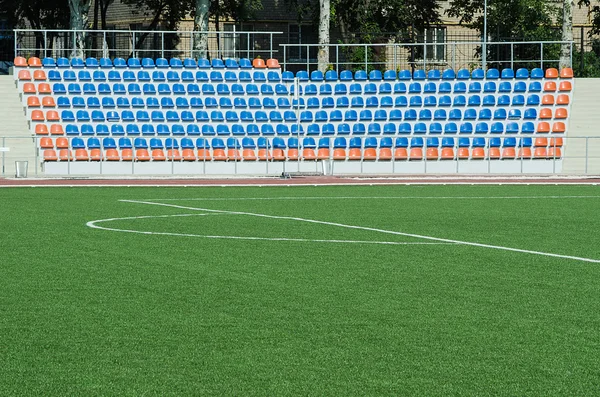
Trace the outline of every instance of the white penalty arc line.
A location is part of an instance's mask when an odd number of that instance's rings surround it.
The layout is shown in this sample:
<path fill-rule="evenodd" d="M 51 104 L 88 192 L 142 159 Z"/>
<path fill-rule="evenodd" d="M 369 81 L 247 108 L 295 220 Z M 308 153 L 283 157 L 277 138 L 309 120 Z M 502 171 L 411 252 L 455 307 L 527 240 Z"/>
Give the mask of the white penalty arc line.
<path fill-rule="evenodd" d="M 423 235 L 388 230 L 361 226 L 343 224 L 296 217 L 281 216 L 235 211 L 228 211 L 191 207 L 165 203 L 158 203 L 149 201 L 131 200 L 118 200 L 120 201 L 141 204 L 161 206 L 196 211 L 201 211 L 211 213 L 220 213 L 242 215 L 276 219 L 282 219 L 341 227 L 351 229 L 364 230 L 416 238 L 445 243 L 458 244 L 493 249 L 551 257 L 595 263 L 600 263 L 600 259 L 595 259 L 537 251 L 501 246 L 449 239 Z"/>
<path fill-rule="evenodd" d="M 459 200 L 505 199 L 509 200 L 520 199 L 600 199 L 600 196 L 588 195 L 573 195 L 565 196 L 555 195 L 553 196 L 320 196 L 305 197 L 297 196 L 267 197 L 242 197 L 212 198 L 166 198 L 144 199 L 146 201 L 260 201 L 283 200 L 336 200 L 367 199 L 371 200 L 388 199 L 394 199 L 398 200 L 403 199 L 429 199 L 433 200 L 437 199 L 444 200 L 452 199 Z"/>
<path fill-rule="evenodd" d="M 92 228 L 110 231 L 132 233 L 148 235 L 179 236 L 177 237 L 196 237 L 200 238 L 221 239 L 248 240 L 283 241 L 288 242 L 311 242 L 334 243 L 367 244 L 392 245 L 442 245 L 451 243 L 433 242 L 404 242 L 382 241 L 351 240 L 329 239 L 311 239 L 274 237 L 276 238 L 249 236 L 232 236 L 210 235 L 203 235 L 183 233 L 159 232 L 112 228 L 98 225 L 100 223 L 116 221 L 145 219 L 158 218 L 181 217 L 215 215 L 227 215 L 232 213 L 226 212 L 222 213 L 190 214 L 159 215 L 155 216 L 138 216 L 114 218 L 104 219 L 91 221 L 86 223 L 87 226 Z"/>

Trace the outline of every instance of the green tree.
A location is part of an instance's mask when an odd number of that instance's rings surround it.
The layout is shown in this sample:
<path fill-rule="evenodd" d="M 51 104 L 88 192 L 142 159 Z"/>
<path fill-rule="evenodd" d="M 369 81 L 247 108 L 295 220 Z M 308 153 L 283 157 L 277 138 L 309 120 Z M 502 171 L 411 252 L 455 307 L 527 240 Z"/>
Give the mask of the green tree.
<path fill-rule="evenodd" d="M 556 27 L 555 21 L 561 20 L 562 10 L 552 3 L 544 0 L 487 0 L 487 24 L 488 42 L 560 40 L 560 32 Z M 489 66 L 499 68 L 510 67 L 510 59 L 518 60 L 514 67 L 526 67 L 539 66 L 540 55 L 540 45 L 516 45 L 512 47 L 508 45 L 489 45 L 487 57 Z M 478 30 L 483 37 L 483 12 L 484 0 L 451 0 L 450 7 L 447 12 L 449 16 L 459 18 L 460 23 Z M 553 59 L 558 59 L 559 46 L 544 46 L 544 58 Z M 476 56 L 481 56 L 481 46 L 476 48 Z"/>

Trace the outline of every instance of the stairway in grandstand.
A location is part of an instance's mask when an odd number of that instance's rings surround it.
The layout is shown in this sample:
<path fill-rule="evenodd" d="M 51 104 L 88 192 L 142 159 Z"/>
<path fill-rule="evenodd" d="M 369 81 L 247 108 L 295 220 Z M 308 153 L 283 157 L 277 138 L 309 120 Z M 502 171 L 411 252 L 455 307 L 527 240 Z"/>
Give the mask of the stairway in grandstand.
<path fill-rule="evenodd" d="M 322 172 L 342 174 L 444 173 L 561 173 L 563 164 L 562 150 L 568 136 L 573 81 L 572 70 L 540 69 L 469 70 L 392 71 L 329 71 L 324 75 L 318 71 L 282 72 L 276 60 L 241 60 L 147 59 L 58 59 L 16 58 L 15 77 L 30 124 L 30 133 L 38 138 L 38 148 L 46 174 L 280 174 L 284 172 Z"/>
<path fill-rule="evenodd" d="M 567 174 L 586 174 L 600 175 L 600 127 L 600 113 L 598 110 L 598 98 L 600 94 L 600 79 L 595 78 L 577 79 L 576 98 L 573 102 L 571 110 L 569 130 L 569 135 L 575 137 L 583 137 L 580 139 L 570 139 L 569 145 L 565 146 L 565 154 L 566 158 L 564 162 L 563 172 Z M 587 144 L 588 160 L 586 165 L 586 137 L 589 137 Z"/>
<path fill-rule="evenodd" d="M 10 151 L 5 153 L 4 170 L 4 175 L 9 176 L 15 176 L 15 161 L 28 161 L 29 173 L 34 175 L 36 163 L 35 153 L 37 150 L 34 140 L 30 139 L 31 133 L 15 83 L 13 76 L 8 75 L 0 76 L 0 110 L 2 114 L 2 120 L 0 123 L 0 147 L 7 147 Z"/>

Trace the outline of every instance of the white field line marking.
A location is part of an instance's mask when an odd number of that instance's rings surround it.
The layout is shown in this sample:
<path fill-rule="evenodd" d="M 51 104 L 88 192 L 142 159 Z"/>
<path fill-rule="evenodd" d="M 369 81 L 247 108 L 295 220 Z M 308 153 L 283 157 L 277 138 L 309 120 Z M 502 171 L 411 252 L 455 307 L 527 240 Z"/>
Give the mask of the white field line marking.
<path fill-rule="evenodd" d="M 552 257 L 595 263 L 600 263 L 600 259 L 587 258 L 537 251 L 486 244 L 464 241 L 429 236 L 388 230 L 361 226 L 343 224 L 295 217 L 279 216 L 255 213 L 232 211 L 228 211 L 182 206 L 171 204 L 146 201 L 132 200 L 118 200 L 122 202 L 126 202 L 162 206 L 190 210 L 218 213 L 222 213 L 260 217 L 275 219 L 284 219 L 310 223 L 321 224 L 346 228 L 353 229 L 365 230 L 383 233 L 411 237 L 440 242 L 466 245 L 478 247 L 494 249 L 531 254 Z"/>
<path fill-rule="evenodd" d="M 349 199 L 437 199 L 452 199 L 461 200 L 472 199 L 476 200 L 485 199 L 553 199 L 600 198 L 600 196 L 326 196 L 320 197 L 316 196 L 310 197 L 292 197 L 243 197 L 233 198 L 229 197 L 225 198 L 168 198 L 144 199 L 146 201 L 245 201 L 282 200 L 331 200 L 340 199 L 344 200 Z"/>
<path fill-rule="evenodd" d="M 273 238 L 249 236 L 231 236 L 209 235 L 203 235 L 182 233 L 160 232 L 143 231 L 126 229 L 122 229 L 99 226 L 98 223 L 126 220 L 132 220 L 156 218 L 182 217 L 189 216 L 218 215 L 230 215 L 226 212 L 224 213 L 196 214 L 180 214 L 170 215 L 148 216 L 140 216 L 116 218 L 104 219 L 91 221 L 86 224 L 89 227 L 102 230 L 152 235 L 178 236 L 183 237 L 194 237 L 220 239 L 253 240 L 279 241 L 294 242 L 313 242 L 336 243 L 369 244 L 392 245 L 442 245 L 450 243 L 432 242 L 404 242 L 382 241 L 339 240 L 333 239 L 314 239 L 292 238 Z"/>

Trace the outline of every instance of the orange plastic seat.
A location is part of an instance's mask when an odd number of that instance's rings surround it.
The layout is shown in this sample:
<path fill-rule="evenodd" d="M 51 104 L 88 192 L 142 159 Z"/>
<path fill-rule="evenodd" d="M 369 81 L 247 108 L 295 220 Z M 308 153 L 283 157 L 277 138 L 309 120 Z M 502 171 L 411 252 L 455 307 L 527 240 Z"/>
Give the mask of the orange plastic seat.
<path fill-rule="evenodd" d="M 44 96 L 42 99 L 42 106 L 46 108 L 51 107 L 55 107 L 56 105 L 53 97 L 51 96 Z"/>
<path fill-rule="evenodd" d="M 256 161 L 257 159 L 257 157 L 254 149 L 243 149 L 242 156 L 245 162 L 246 161 Z"/>
<path fill-rule="evenodd" d="M 394 152 L 394 159 L 397 160 L 407 160 L 408 158 L 408 153 L 406 148 L 405 148 L 399 147 L 401 148 L 396 148 Z"/>
<path fill-rule="evenodd" d="M 17 67 L 27 67 L 27 62 L 25 58 L 20 56 L 18 56 L 14 58 L 14 66 Z"/>
<path fill-rule="evenodd" d="M 362 156 L 361 149 L 359 148 L 351 148 L 349 151 L 348 155 L 348 159 L 356 161 L 357 160 L 361 160 Z"/>
<path fill-rule="evenodd" d="M 568 110 L 565 108 L 557 108 L 555 114 L 555 119 L 566 119 L 568 116 Z"/>
<path fill-rule="evenodd" d="M 566 131 L 566 127 L 564 123 L 562 122 L 554 122 L 552 126 L 552 132 L 555 133 L 563 133 Z"/>
<path fill-rule="evenodd" d="M 34 80 L 39 81 L 43 81 L 47 80 L 47 77 L 44 70 L 34 70 L 33 76 Z"/>
<path fill-rule="evenodd" d="M 537 133 L 549 133 L 550 131 L 550 124 L 547 122 L 539 122 L 537 126 Z"/>
<path fill-rule="evenodd" d="M 102 159 L 102 153 L 101 149 L 91 149 L 90 152 L 90 160 L 93 161 L 101 161 Z"/>
<path fill-rule="evenodd" d="M 30 57 L 28 60 L 28 66 L 33 67 L 40 67 L 43 65 L 38 57 Z"/>
<path fill-rule="evenodd" d="M 252 66 L 255 68 L 266 68 L 266 65 L 264 60 L 260 58 L 255 58 L 252 63 Z"/>
<path fill-rule="evenodd" d="M 490 147 L 488 151 L 488 158 L 491 159 L 500 159 L 501 157 L 500 148 L 496 147 Z"/>
<path fill-rule="evenodd" d="M 124 161 L 133 161 L 133 150 L 131 149 L 122 149 L 121 154 L 121 159 Z"/>
<path fill-rule="evenodd" d="M 441 159 L 444 160 L 453 160 L 454 158 L 454 149 L 452 148 L 446 147 L 441 149 Z"/>
<path fill-rule="evenodd" d="M 38 93 L 41 94 L 51 94 L 52 92 L 50 85 L 47 83 L 39 83 L 38 86 Z"/>
<path fill-rule="evenodd" d="M 196 156 L 193 149 L 183 149 L 182 152 L 182 157 L 184 161 L 194 161 L 196 160 Z"/>
<path fill-rule="evenodd" d="M 573 69 L 568 67 L 564 68 L 560 71 L 560 78 L 573 78 Z"/>
<path fill-rule="evenodd" d="M 439 157 L 439 152 L 438 148 L 427 148 L 426 152 L 426 156 L 427 160 L 437 160 Z"/>
<path fill-rule="evenodd" d="M 561 81 L 559 84 L 559 91 L 564 92 L 568 92 L 572 90 L 572 85 L 570 81 Z"/>
<path fill-rule="evenodd" d="M 563 145 L 563 138 L 561 137 L 556 137 L 554 138 L 550 138 L 549 142 L 549 146 L 552 147 L 562 147 Z"/>
<path fill-rule="evenodd" d="M 520 158 L 531 158 L 532 156 L 531 148 L 527 147 L 524 147 L 519 149 L 518 156 Z"/>
<path fill-rule="evenodd" d="M 369 161 L 378 159 L 377 158 L 377 153 L 375 148 L 366 148 L 365 150 L 364 148 L 363 159 L 364 160 L 369 160 Z"/>
<path fill-rule="evenodd" d="M 214 161 L 226 161 L 227 159 L 224 149 L 213 149 L 213 153 L 212 157 Z"/>
<path fill-rule="evenodd" d="M 61 149 L 59 150 L 59 154 L 58 156 L 60 161 L 73 161 L 74 158 L 73 155 L 72 151 L 68 149 Z"/>
<path fill-rule="evenodd" d="M 261 161 L 268 161 L 272 160 L 272 155 L 270 151 L 266 149 L 259 149 L 258 152 L 258 159 Z"/>
<path fill-rule="evenodd" d="M 76 149 L 75 154 L 75 160 L 78 161 L 89 161 L 89 155 L 86 149 Z"/>
<path fill-rule="evenodd" d="M 513 159 L 516 157 L 515 148 L 511 147 L 507 147 L 502 149 L 502 159 Z"/>
<path fill-rule="evenodd" d="M 26 94 L 36 94 L 37 92 L 36 88 L 34 84 L 35 83 L 24 83 L 23 88 L 23 92 Z"/>
<path fill-rule="evenodd" d="M 33 110 L 31 116 L 32 121 L 43 121 L 45 120 L 43 111 L 39 110 Z"/>
<path fill-rule="evenodd" d="M 330 149 L 328 148 L 319 148 L 317 154 L 317 159 L 321 160 L 325 160 L 330 158 Z"/>
<path fill-rule="evenodd" d="M 556 104 L 559 105 L 568 105 L 570 101 L 569 96 L 565 94 L 559 94 L 556 99 Z"/>
<path fill-rule="evenodd" d="M 163 149 L 153 149 L 151 153 L 153 162 L 154 161 L 165 161 L 166 159 Z"/>
<path fill-rule="evenodd" d="M 552 147 L 548 150 L 547 157 L 550 158 L 555 159 L 563 157 L 562 156 L 562 151 L 560 147 Z"/>
<path fill-rule="evenodd" d="M 469 149 L 464 147 L 460 147 L 458 150 L 458 159 L 469 159 L 470 156 Z"/>
<path fill-rule="evenodd" d="M 46 124 L 36 124 L 35 129 L 35 134 L 38 135 L 48 135 L 49 132 Z"/>
<path fill-rule="evenodd" d="M 107 149 L 105 155 L 106 160 L 109 161 L 119 161 L 120 159 L 119 153 L 118 153 L 117 149 Z"/>
<path fill-rule="evenodd" d="M 280 68 L 280 65 L 277 59 L 271 58 L 272 59 L 268 59 L 266 63 L 267 68 Z"/>
<path fill-rule="evenodd" d="M 381 148 L 379 151 L 379 160 L 388 161 L 392 159 L 392 152 L 391 148 Z"/>
<path fill-rule="evenodd" d="M 174 161 L 181 161 L 182 159 L 182 157 L 180 151 L 177 149 L 168 149 L 166 154 L 167 160 Z"/>
<path fill-rule="evenodd" d="M 237 149 L 228 149 L 227 152 L 227 156 L 229 161 L 241 161 L 242 159 L 242 157 L 239 150 Z"/>
<path fill-rule="evenodd" d="M 537 147 L 534 149 L 534 153 L 533 157 L 537 159 L 545 159 L 547 156 L 547 151 L 546 147 Z"/>
<path fill-rule="evenodd" d="M 484 148 L 478 147 L 472 149 L 471 158 L 472 159 L 476 159 L 476 160 L 485 158 L 485 152 Z"/>
<path fill-rule="evenodd" d="M 29 70 L 25 69 L 23 69 L 19 71 L 18 76 L 18 80 L 23 81 L 31 81 L 31 77 L 32 78 L 30 73 Z"/>
<path fill-rule="evenodd" d="M 552 119 L 552 109 L 550 108 L 542 108 L 541 110 L 540 108 L 539 117 L 541 119 Z"/>
<path fill-rule="evenodd" d="M 544 85 L 544 92 L 555 92 L 557 88 L 556 83 L 557 82 L 551 81 L 547 81 Z"/>
<path fill-rule="evenodd" d="M 410 152 L 409 159 L 412 160 L 422 160 L 423 158 L 423 153 L 422 148 L 418 147 L 414 148 L 411 148 L 409 154 Z"/>
<path fill-rule="evenodd" d="M 546 71 L 545 76 L 546 78 L 555 79 L 553 78 L 558 78 L 558 70 L 555 68 L 548 68 Z"/>
<path fill-rule="evenodd" d="M 278 161 L 284 161 L 285 159 L 285 154 L 283 149 L 273 149 L 273 160 Z"/>
<path fill-rule="evenodd" d="M 545 94 L 547 95 L 543 95 L 542 100 L 542 105 L 554 105 L 555 101 L 554 95 L 550 94 Z"/>
<path fill-rule="evenodd" d="M 64 135 L 64 132 L 63 128 L 61 124 L 52 124 L 50 128 L 50 134 L 53 135 Z"/>
<path fill-rule="evenodd" d="M 53 149 L 54 147 L 54 142 L 52 138 L 48 137 L 44 137 L 40 139 L 40 148 L 47 149 Z"/>
<path fill-rule="evenodd" d="M 44 149 L 43 155 L 44 161 L 57 161 L 58 159 L 56 152 L 54 149 L 46 149 L 45 151 Z"/>
<path fill-rule="evenodd" d="M 205 161 L 210 161 L 212 158 L 209 149 L 198 149 L 197 156 L 198 160 Z"/>
<path fill-rule="evenodd" d="M 31 108 L 32 107 L 39 107 L 41 106 L 39 98 L 36 96 L 30 96 L 28 97 L 27 98 L 27 106 Z"/>
<path fill-rule="evenodd" d="M 287 153 L 287 156 L 289 160 L 297 161 L 299 158 L 299 154 L 298 149 L 289 149 Z"/>
<path fill-rule="evenodd" d="M 46 113 L 46 120 L 51 121 L 60 121 L 60 117 L 58 112 L 53 110 L 48 110 Z"/>
<path fill-rule="evenodd" d="M 316 155 L 314 149 L 310 148 L 305 148 L 304 150 L 303 148 L 302 156 L 304 160 L 316 160 Z"/>
<path fill-rule="evenodd" d="M 548 139 L 544 137 L 539 137 L 535 139 L 534 143 L 534 147 L 547 147 L 548 145 Z"/>
<path fill-rule="evenodd" d="M 69 140 L 65 137 L 60 137 L 56 139 L 56 148 L 61 149 L 65 149 L 69 147 Z"/>
<path fill-rule="evenodd" d="M 346 149 L 343 149 L 339 148 L 337 149 L 333 149 L 333 159 L 336 160 L 346 160 Z"/>

